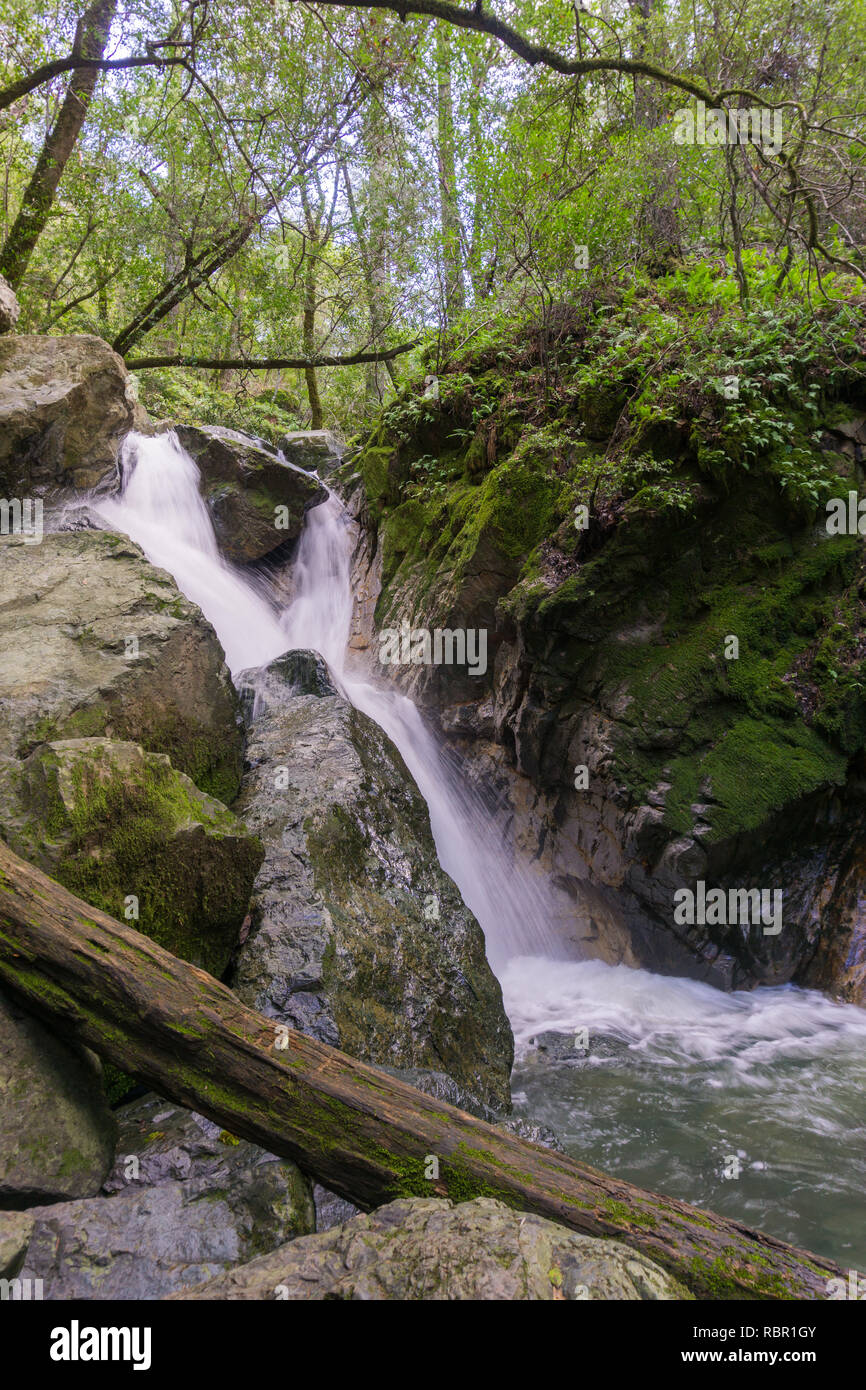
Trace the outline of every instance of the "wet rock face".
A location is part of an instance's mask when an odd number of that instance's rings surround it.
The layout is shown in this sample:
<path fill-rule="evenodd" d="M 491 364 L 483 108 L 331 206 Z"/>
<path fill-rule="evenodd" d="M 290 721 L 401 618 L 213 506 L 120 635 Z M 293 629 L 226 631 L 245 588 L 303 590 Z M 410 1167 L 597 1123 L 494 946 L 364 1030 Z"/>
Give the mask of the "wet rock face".
<path fill-rule="evenodd" d="M 117 1126 L 103 1094 L 100 1065 L 94 1055 L 56 1038 L 43 1024 L 19 1008 L 9 997 L 0 993 L 0 1208 L 21 1208 L 40 1202 L 92 1196 L 98 1191 L 113 1159 Z"/>
<path fill-rule="evenodd" d="M 173 953 L 219 977 L 225 969 L 247 913 L 252 884 L 263 855 L 259 844 L 221 803 L 201 792 L 190 779 L 174 769 L 166 755 L 145 753 L 139 745 L 97 738 L 51 742 L 40 746 L 22 763 L 0 760 L 0 832 L 10 847 L 84 900 L 123 921 L 134 901 L 133 926 Z"/>
<path fill-rule="evenodd" d="M 246 758 L 249 766 L 236 810 L 265 846 L 265 859 L 255 884 L 251 931 L 237 958 L 231 986 L 250 1006 L 371 1063 L 442 1069 L 488 1104 L 507 1109 L 513 1044 L 498 985 L 486 961 L 482 931 L 437 861 L 425 805 L 397 751 L 378 727 L 336 694 L 293 695 L 290 684 L 281 703 L 273 697 L 250 726 Z"/>
<path fill-rule="evenodd" d="M 174 425 L 174 429 L 184 449 L 193 457 L 201 472 L 201 490 L 208 503 L 220 549 L 228 559 L 242 564 L 261 559 L 286 542 L 300 536 L 305 509 L 325 499 L 327 493 L 316 480 L 297 471 L 297 467 L 315 468 L 316 462 L 302 464 L 291 455 L 287 455 L 294 468 L 281 461 L 273 452 L 235 431 L 214 426 Z"/>
<path fill-rule="evenodd" d="M 136 394 L 120 357 L 102 340 L 92 335 L 47 336 L 26 334 L 3 336 L 0 342 L 0 496 L 39 497 L 60 488 L 115 490 L 119 482 L 117 466 L 118 452 L 124 435 L 132 428 Z"/>
<path fill-rule="evenodd" d="M 100 1197 L 32 1208 L 27 1214 L 34 1223 L 21 1276 L 43 1279 L 45 1299 L 153 1299 L 200 1282 L 316 1229 L 310 1184 L 295 1165 L 237 1139 L 204 1118 L 151 1096 L 120 1110 L 117 1158 Z"/>
<path fill-rule="evenodd" d="M 578 1235 L 538 1216 L 513 1211 L 494 1199 L 480 1198 L 457 1205 L 434 1199 L 399 1200 L 321 1234 L 305 1238 L 178 1296 L 195 1300 L 308 1299 L 441 1301 L 470 1300 L 550 1301 L 691 1299 L 688 1291 L 649 1259 L 615 1242 Z"/>
<path fill-rule="evenodd" d="M 866 1002 L 866 942 L 862 929 L 865 867 L 855 849 L 866 822 L 866 803 L 857 761 L 866 742 L 866 707 L 859 678 L 866 621 L 857 539 L 794 519 L 760 481 L 744 477 L 730 496 L 701 477 L 695 517 L 684 523 L 636 509 L 581 551 L 571 517 L 549 533 L 529 564 L 512 502 L 521 476 L 512 466 L 489 473 L 473 507 L 405 497 L 388 470 L 396 466 L 401 479 L 423 446 L 420 435 L 389 451 L 386 471 L 373 445 L 347 461 L 339 477 L 361 532 L 355 555 L 356 573 L 367 585 L 356 613 L 359 646 L 373 648 L 380 630 L 408 617 L 415 626 L 488 627 L 489 673 L 473 692 L 464 671 L 445 665 L 379 667 L 438 717 L 442 730 L 465 759 L 466 775 L 491 789 L 532 866 L 560 892 L 557 931 L 586 955 L 700 979 L 724 988 L 785 983 L 817 984 L 855 1002 Z M 692 921 L 677 915 L 682 890 L 697 895 L 701 883 L 709 890 L 782 892 L 781 931 L 749 909 Z M 841 492 L 856 481 L 866 430 L 863 412 L 839 406 L 827 420 L 821 449 L 839 464 Z M 548 524 L 543 491 L 534 517 L 536 543 Z M 725 652 L 730 634 L 738 635 L 738 655 Z M 554 464 L 538 473 L 555 486 Z"/>
<path fill-rule="evenodd" d="M 199 610 L 182 596 L 171 578 L 148 564 L 139 548 L 126 538 L 99 532 L 45 535 L 40 544 L 30 544 L 21 536 L 0 537 L 0 753 L 23 759 L 39 744 L 54 739 L 100 736 L 137 742 L 148 751 L 168 753 L 174 767 L 190 776 L 200 788 L 228 802 L 235 796 L 240 777 L 242 738 L 236 698 L 216 635 Z"/>

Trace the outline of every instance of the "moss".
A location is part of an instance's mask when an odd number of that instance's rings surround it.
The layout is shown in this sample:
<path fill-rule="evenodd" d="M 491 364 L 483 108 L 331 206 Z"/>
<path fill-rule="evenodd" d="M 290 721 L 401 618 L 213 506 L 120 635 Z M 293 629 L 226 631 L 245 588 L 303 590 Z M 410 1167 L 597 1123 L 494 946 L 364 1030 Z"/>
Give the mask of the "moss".
<path fill-rule="evenodd" d="M 768 1273 L 760 1256 L 744 1255 L 734 1247 L 727 1247 L 711 1261 L 696 1256 L 690 1261 L 688 1284 L 699 1297 L 716 1300 L 788 1300 L 801 1298 L 802 1294 L 794 1274 L 789 1282 L 778 1272 Z"/>
<path fill-rule="evenodd" d="M 641 1227 L 649 1229 L 657 1228 L 658 1222 L 651 1214 L 636 1207 L 630 1207 L 626 1204 L 607 1197 L 603 1203 L 603 1210 L 609 1218 L 619 1226 L 626 1228 Z"/>
<path fill-rule="evenodd" d="M 92 750 L 71 760 L 67 793 L 62 799 L 55 784 L 42 815 L 49 836 L 61 838 L 62 850 L 52 872 L 59 882 L 82 898 L 123 921 L 129 894 L 137 897 L 139 915 L 133 925 L 171 952 L 219 976 L 224 970 L 248 905 L 253 878 L 263 855 L 259 842 L 247 836 L 225 807 L 192 793 L 167 762 L 147 756 L 128 768 L 117 768 Z"/>
<path fill-rule="evenodd" d="M 109 1104 L 115 1107 L 121 1105 L 125 1099 L 139 1084 L 136 1079 L 123 1071 L 110 1061 L 103 1060 L 103 1089 Z"/>

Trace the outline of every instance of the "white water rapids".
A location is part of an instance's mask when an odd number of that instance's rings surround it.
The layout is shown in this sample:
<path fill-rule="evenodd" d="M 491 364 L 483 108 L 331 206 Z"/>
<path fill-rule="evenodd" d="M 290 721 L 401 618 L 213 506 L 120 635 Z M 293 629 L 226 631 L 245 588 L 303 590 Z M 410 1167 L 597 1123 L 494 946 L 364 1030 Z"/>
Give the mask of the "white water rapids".
<path fill-rule="evenodd" d="M 347 519 L 336 496 L 308 512 L 294 565 L 295 595 L 281 612 L 263 582 L 223 561 L 198 484 L 198 469 L 173 436 L 131 436 L 125 448 L 123 493 L 93 506 L 106 525 L 129 535 L 204 613 L 221 639 L 232 672 L 263 665 L 291 647 L 319 650 L 345 696 L 381 726 L 397 746 L 427 802 L 439 857 L 484 929 L 489 957 L 501 983 L 519 1054 L 514 1086 L 516 1109 L 551 1124 L 579 1157 L 649 1186 L 750 1221 L 794 1241 L 866 1269 L 866 1012 L 793 987 L 724 994 L 703 984 L 590 961 L 563 960 L 551 923 L 555 913 L 543 883 L 504 843 L 498 822 L 467 787 L 408 697 L 349 668 L 347 654 L 353 604 Z M 554 1064 L 530 1044 L 540 1031 L 571 1034 L 583 1029 L 602 1044 L 583 1061 Z"/>

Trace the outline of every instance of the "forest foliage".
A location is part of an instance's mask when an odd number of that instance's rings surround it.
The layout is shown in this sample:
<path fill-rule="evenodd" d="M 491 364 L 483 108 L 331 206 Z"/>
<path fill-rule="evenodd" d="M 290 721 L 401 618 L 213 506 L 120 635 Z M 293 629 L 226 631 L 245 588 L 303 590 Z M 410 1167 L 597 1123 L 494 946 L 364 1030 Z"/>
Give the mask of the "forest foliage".
<path fill-rule="evenodd" d="M 732 361 L 756 314 L 802 319 L 803 345 L 829 303 L 862 307 L 866 239 L 862 0 L 744 0 L 737 4 L 675 0 L 501 0 L 468 8 L 440 0 L 309 3 L 302 0 L 59 0 L 0 0 L 0 155 L 3 171 L 1 270 L 21 297 L 23 332 L 95 332 L 114 344 L 132 366 L 165 356 L 225 362 L 224 367 L 140 369 L 145 399 L 157 413 L 173 414 L 192 398 L 202 414 L 267 434 L 275 419 L 352 434 L 411 379 L 451 370 L 469 352 L 533 332 L 543 393 L 575 306 L 603 301 L 607 287 L 663 284 L 664 294 L 644 296 L 626 325 L 612 312 L 592 373 L 636 352 L 649 374 L 666 371 L 681 324 L 663 305 L 666 297 L 726 322 Z M 746 139 L 688 144 L 683 129 L 720 130 L 713 113 L 764 113 Z M 315 359 L 381 353 L 414 344 L 388 361 L 318 368 Z M 695 348 L 676 389 L 720 371 L 700 364 L 699 333 L 691 333 Z M 250 371 L 243 363 L 289 357 L 311 365 Z"/>

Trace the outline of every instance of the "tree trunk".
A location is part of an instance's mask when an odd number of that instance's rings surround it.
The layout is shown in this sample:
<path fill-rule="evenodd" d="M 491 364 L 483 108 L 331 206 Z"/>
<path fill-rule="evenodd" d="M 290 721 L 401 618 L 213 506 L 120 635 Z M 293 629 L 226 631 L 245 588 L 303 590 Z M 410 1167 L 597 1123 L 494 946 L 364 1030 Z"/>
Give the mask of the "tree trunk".
<path fill-rule="evenodd" d="M 450 326 L 456 318 L 465 308 L 465 290 L 462 270 L 461 227 L 457 193 L 450 36 L 447 26 L 440 20 L 436 33 L 436 60 L 438 127 L 438 169 L 446 326 Z"/>
<path fill-rule="evenodd" d="M 366 187 L 364 191 L 367 262 L 370 302 L 375 305 L 375 320 L 371 318 L 374 347 L 381 347 L 380 326 L 386 316 L 389 297 L 388 270 L 388 210 L 390 191 L 389 151 L 391 139 L 385 116 L 385 76 L 380 74 L 372 80 L 370 98 L 365 109 L 364 148 L 367 167 Z M 386 388 L 385 375 L 378 364 L 370 364 L 366 376 L 366 399 L 371 410 L 378 410 L 384 399 Z"/>
<path fill-rule="evenodd" d="M 376 285 L 366 238 L 356 202 L 348 166 L 348 162 L 344 158 L 340 166 L 346 191 L 348 205 L 362 268 L 368 309 L 371 341 L 380 345 L 383 340 L 384 333 Z M 390 359 L 385 363 L 393 388 L 397 391 L 397 375 Z"/>
<path fill-rule="evenodd" d="M 307 238 L 304 249 L 304 291 L 302 335 L 304 356 L 312 360 L 315 356 L 317 296 L 317 260 L 319 252 L 319 240 L 324 212 L 320 205 L 318 215 L 314 216 L 308 196 L 304 189 L 303 202 L 307 228 Z M 311 430 L 321 430 L 323 422 L 323 415 L 316 366 L 309 365 L 304 368 L 304 374 L 311 419 L 310 426 Z"/>
<path fill-rule="evenodd" d="M 204 1114 L 235 1134 L 294 1161 L 330 1189 L 366 1210 L 404 1195 L 439 1195 L 459 1202 L 482 1194 L 496 1197 L 514 1209 L 534 1212 L 587 1235 L 619 1239 L 663 1265 L 702 1298 L 826 1298 L 826 1280 L 841 1273 L 835 1265 L 729 1220 L 647 1192 L 476 1119 L 326 1045 L 277 1024 L 245 1007 L 225 985 L 68 892 L 0 843 L 0 982 L 51 1024 L 174 1101 Z M 425 1178 L 428 1156 L 439 1157 L 440 1178 Z"/>
<path fill-rule="evenodd" d="M 0 273 L 15 290 L 19 288 L 34 249 L 45 227 L 63 171 L 79 136 L 96 83 L 98 69 L 74 70 L 58 116 L 46 139 L 22 201 L 20 209 L 0 254 Z M 95 0 L 78 23 L 73 46 L 73 55 L 102 60 L 117 5 L 117 0 Z"/>

